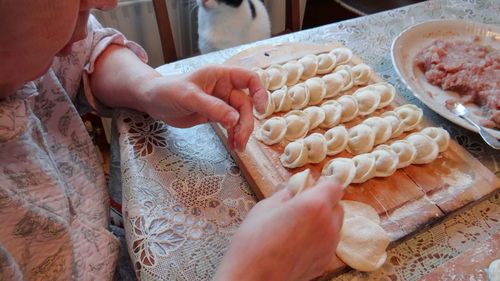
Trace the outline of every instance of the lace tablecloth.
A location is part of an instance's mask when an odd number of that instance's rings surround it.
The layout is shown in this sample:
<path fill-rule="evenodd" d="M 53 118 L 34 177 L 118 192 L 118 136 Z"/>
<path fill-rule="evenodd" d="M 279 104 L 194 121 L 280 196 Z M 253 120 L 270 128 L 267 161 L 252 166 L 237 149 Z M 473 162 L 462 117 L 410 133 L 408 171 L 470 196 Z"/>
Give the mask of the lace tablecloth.
<path fill-rule="evenodd" d="M 127 233 L 128 248 L 138 276 L 143 280 L 208 280 L 212 276 L 226 249 L 232 234 L 256 201 L 239 169 L 209 125 L 203 125 L 188 129 L 176 129 L 138 113 L 122 110 L 116 116 L 122 169 L 123 202 L 124 222 Z M 424 108 L 425 115 L 438 125 L 447 129 L 455 140 L 481 161 L 487 167 L 499 175 L 500 154 L 485 145 L 478 135 L 455 125 L 437 115 L 422 104 L 407 90 L 395 72 L 390 57 L 390 45 L 395 36 L 409 26 L 432 19 L 449 18 L 466 19 L 483 23 L 500 25 L 500 3 L 496 0 L 485 1 L 467 0 L 450 0 L 446 1 L 429 1 L 407 7 L 269 39 L 258 44 L 281 42 L 302 42 L 327 43 L 335 40 L 340 41 L 374 69 L 383 78 L 394 85 L 408 101 Z M 471 208 L 459 211 L 458 215 L 447 218 L 424 232 L 415 235 L 389 250 L 387 262 L 379 271 L 370 274 L 350 271 L 332 280 L 416 280 L 471 247 L 500 231 L 500 194 L 497 192 Z M 252 44 L 184 60 L 160 67 L 162 73 L 187 72 L 209 63 L 221 63 L 234 54 L 256 44 Z"/>

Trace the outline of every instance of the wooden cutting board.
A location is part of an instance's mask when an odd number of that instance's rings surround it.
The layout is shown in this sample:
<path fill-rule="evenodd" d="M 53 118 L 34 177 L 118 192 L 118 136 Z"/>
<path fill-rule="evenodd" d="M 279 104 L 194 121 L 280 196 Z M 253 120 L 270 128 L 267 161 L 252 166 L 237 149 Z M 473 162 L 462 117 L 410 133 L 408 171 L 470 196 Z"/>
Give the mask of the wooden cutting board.
<path fill-rule="evenodd" d="M 424 165 L 411 165 L 406 168 L 398 170 L 388 178 L 375 178 L 361 184 L 352 184 L 345 189 L 344 199 L 359 201 L 370 205 L 376 209 L 381 217 L 383 227 L 388 233 L 392 242 L 400 239 L 443 216 L 471 202 L 478 200 L 494 191 L 500 187 L 500 180 L 462 147 L 452 140 L 448 150 L 440 154 L 434 162 Z M 281 143 L 269 147 L 251 135 L 245 151 L 241 153 L 230 151 L 257 196 L 261 199 L 271 196 L 275 191 L 277 186 L 287 181 L 291 175 L 309 168 L 317 180 L 325 163 L 333 157 L 328 157 L 321 163 L 294 169 L 284 168 L 278 159 L 285 147 Z M 321 45 L 309 43 L 283 43 L 256 47 L 245 50 L 228 59 L 224 64 L 240 66 L 247 68 L 258 67 L 265 68 L 275 63 L 281 64 L 291 60 L 300 58 L 308 54 L 317 54 L 327 52 L 336 47 L 343 46 L 339 43 Z M 398 106 L 407 103 L 398 93 L 393 103 L 389 106 L 369 116 L 374 116 Z M 227 137 L 225 130 L 218 125 L 214 125 L 215 130 L 225 144 Z M 333 262 L 330 272 L 340 271 L 346 265 L 338 260 Z M 430 126 L 436 126 L 424 117 L 420 129 Z M 357 124 L 362 120 L 357 117 L 354 121 L 342 124 L 348 128 Z M 369 84 L 384 81 L 379 75 L 374 74 Z M 350 63 L 354 65 L 363 62 L 355 55 Z M 334 157 L 352 157 L 346 151 Z M 254 132 L 263 122 L 256 119 Z M 351 93 L 360 87 L 355 86 L 345 93 Z M 320 129 L 316 129 L 312 132 L 325 132 Z M 279 113 L 272 116 L 284 115 Z"/>

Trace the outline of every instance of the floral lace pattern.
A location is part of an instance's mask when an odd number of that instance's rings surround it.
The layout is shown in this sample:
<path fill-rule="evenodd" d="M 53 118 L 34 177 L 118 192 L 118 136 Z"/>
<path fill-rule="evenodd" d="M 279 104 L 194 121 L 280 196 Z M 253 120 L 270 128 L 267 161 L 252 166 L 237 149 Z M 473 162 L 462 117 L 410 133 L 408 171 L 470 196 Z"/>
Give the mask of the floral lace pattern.
<path fill-rule="evenodd" d="M 117 117 L 122 168 L 123 202 L 129 250 L 138 276 L 144 280 L 208 280 L 212 276 L 228 245 L 230 237 L 256 201 L 240 171 L 219 139 L 208 124 L 188 129 L 172 128 L 138 113 L 122 110 Z M 432 112 L 417 100 L 406 88 L 393 69 L 390 57 L 390 45 L 393 38 L 406 28 L 417 23 L 438 18 L 459 18 L 499 25 L 500 6 L 494 1 L 457 0 L 435 1 L 431 0 L 407 7 L 269 39 L 259 43 L 300 42 L 327 43 L 336 40 L 347 46 L 386 80 L 394 85 L 408 101 L 424 108 L 426 115 L 435 123 L 446 128 L 454 139 L 487 167 L 498 175 L 500 153 L 485 146 L 479 136 L 453 124 Z M 500 231 L 500 195 L 498 191 L 473 207 L 443 221 L 422 233 L 415 235 L 389 250 L 387 262 L 379 271 L 367 274 L 355 271 L 348 272 L 331 280 L 416 280 L 475 244 Z M 234 54 L 253 45 L 251 44 L 172 63 L 159 68 L 159 72 L 189 72 L 208 63 L 221 63 Z"/>

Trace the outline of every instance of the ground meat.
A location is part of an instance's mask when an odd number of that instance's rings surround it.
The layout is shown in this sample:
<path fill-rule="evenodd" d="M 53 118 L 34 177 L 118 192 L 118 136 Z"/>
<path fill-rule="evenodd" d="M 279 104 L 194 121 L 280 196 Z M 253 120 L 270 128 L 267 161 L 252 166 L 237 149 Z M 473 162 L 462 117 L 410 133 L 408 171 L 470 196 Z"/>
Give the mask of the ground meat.
<path fill-rule="evenodd" d="M 500 51 L 480 44 L 476 42 L 436 40 L 433 44 L 421 51 L 418 55 L 416 61 L 417 66 L 424 72 L 426 77 L 430 83 L 446 90 L 454 91 L 461 95 L 461 102 L 466 103 L 473 102 L 482 107 L 485 119 L 482 123 L 486 126 L 500 128 Z"/>

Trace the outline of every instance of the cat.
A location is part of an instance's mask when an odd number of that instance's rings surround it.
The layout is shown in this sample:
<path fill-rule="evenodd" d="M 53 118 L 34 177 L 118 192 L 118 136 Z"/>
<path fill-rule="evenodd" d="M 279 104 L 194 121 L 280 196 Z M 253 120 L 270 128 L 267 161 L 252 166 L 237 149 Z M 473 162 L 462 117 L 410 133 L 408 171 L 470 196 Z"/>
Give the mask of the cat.
<path fill-rule="evenodd" d="M 261 0 L 196 0 L 198 5 L 198 43 L 201 53 L 206 53 L 269 38 L 271 31 L 271 25 L 268 13 L 264 5 Z"/>

